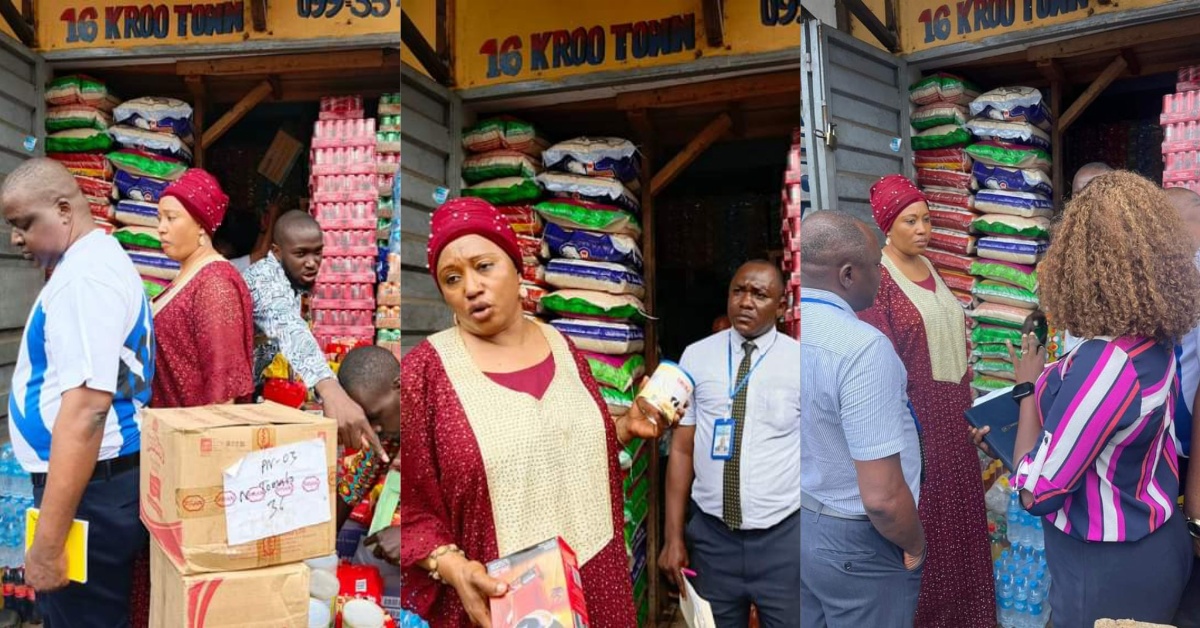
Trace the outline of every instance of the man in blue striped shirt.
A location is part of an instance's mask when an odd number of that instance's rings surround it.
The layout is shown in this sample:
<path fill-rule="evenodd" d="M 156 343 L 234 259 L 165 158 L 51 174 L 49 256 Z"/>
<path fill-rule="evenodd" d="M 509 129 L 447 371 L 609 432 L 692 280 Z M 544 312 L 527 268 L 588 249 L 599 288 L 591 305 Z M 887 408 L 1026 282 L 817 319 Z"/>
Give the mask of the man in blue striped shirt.
<path fill-rule="evenodd" d="M 802 374 L 801 428 L 802 432 L 801 507 L 801 628 L 852 626 L 911 627 L 916 608 L 926 542 L 917 509 L 920 485 L 921 459 L 918 428 L 908 406 L 905 370 L 889 339 L 875 328 L 859 320 L 854 313 L 871 307 L 879 286 L 881 253 L 877 238 L 866 224 L 843 213 L 822 211 L 802 221 L 802 273 L 801 334 Z"/>

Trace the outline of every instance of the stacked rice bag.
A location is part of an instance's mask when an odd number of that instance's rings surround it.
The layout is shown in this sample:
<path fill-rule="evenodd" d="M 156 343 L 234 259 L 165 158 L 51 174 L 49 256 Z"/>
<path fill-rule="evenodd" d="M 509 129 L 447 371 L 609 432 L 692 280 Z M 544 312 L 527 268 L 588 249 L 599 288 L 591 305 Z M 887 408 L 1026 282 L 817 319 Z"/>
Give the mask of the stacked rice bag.
<path fill-rule="evenodd" d="M 502 116 L 482 121 L 464 132 L 463 144 L 468 154 L 463 164 L 462 175 L 468 186 L 461 194 L 483 199 L 495 206 L 503 213 L 515 231 L 521 244 L 525 265 L 521 288 L 524 308 L 529 315 L 541 314 L 540 300 L 548 292 L 542 255 L 543 223 L 533 207 L 544 193 L 536 177 L 543 171 L 541 157 L 548 143 L 540 137 L 533 125 L 509 116 Z"/>
<path fill-rule="evenodd" d="M 399 279 L 400 229 L 400 214 L 394 210 L 401 178 L 398 174 L 400 166 L 399 143 L 384 141 L 376 145 L 376 173 L 382 178 L 380 196 L 377 206 L 377 235 L 381 268 L 376 298 L 377 306 L 375 322 L 376 330 L 376 344 L 393 352 L 398 360 L 401 356 L 401 324 L 400 317 L 401 295 Z M 401 132 L 401 110 L 399 93 L 382 95 L 378 106 L 379 121 L 378 130 L 386 138 Z"/>
<path fill-rule="evenodd" d="M 311 306 L 314 335 L 322 347 L 339 344 L 372 344 L 376 336 L 376 270 L 379 253 L 376 210 L 380 192 L 378 179 L 376 119 L 365 117 L 361 96 L 323 97 L 311 144 L 310 163 L 311 211 L 322 227 L 325 239 L 323 265 L 313 292 Z"/>
<path fill-rule="evenodd" d="M 170 183 L 182 176 L 192 162 L 193 129 L 192 124 L 193 107 L 182 101 L 168 98 L 144 97 L 124 102 L 114 110 L 114 125 L 110 130 L 115 150 L 107 155 L 115 173 L 114 186 L 118 201 L 113 216 L 119 228 L 113 233 L 129 254 L 142 277 L 148 295 L 154 297 L 161 293 L 179 272 L 180 264 L 163 254 L 157 231 L 159 199 Z"/>
<path fill-rule="evenodd" d="M 71 75 L 51 81 L 46 93 L 48 108 L 46 114 L 46 151 L 49 157 L 62 163 L 74 175 L 90 206 L 92 215 L 97 224 L 110 234 L 114 231 L 113 170 L 104 155 L 112 147 L 112 139 L 108 132 L 113 123 L 112 110 L 120 103 L 108 91 L 105 83 L 82 75 Z"/>
<path fill-rule="evenodd" d="M 975 208 L 981 214 L 971 222 L 971 230 L 978 234 L 977 258 L 968 271 L 977 280 L 971 294 L 979 301 L 970 314 L 978 325 L 972 330 L 973 388 L 980 394 L 1013 385 L 1015 375 L 1005 342 L 1020 343 L 1020 330 L 1028 316 L 1039 308 L 1036 266 L 1047 249 L 1054 194 L 1050 174 L 1050 134 L 1053 122 L 1039 90 L 1026 87 L 1006 87 L 987 92 L 970 104 L 972 119 L 966 126 L 979 141 L 966 149 L 974 161 L 972 173 L 980 190 L 976 195 Z"/>

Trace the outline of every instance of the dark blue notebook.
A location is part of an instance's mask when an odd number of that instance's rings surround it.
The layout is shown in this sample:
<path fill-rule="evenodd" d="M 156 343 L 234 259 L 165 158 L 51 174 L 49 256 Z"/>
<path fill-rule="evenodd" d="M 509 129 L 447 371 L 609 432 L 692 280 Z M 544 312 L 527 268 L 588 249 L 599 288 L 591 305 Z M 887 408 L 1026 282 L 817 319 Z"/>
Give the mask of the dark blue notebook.
<path fill-rule="evenodd" d="M 965 416 L 968 422 L 975 428 L 990 426 L 991 430 L 983 439 L 991 449 L 993 454 L 998 457 L 1009 471 L 1015 471 L 1013 458 L 1019 417 L 1019 404 L 1011 397 L 1012 386 L 991 393 L 976 400 L 975 405 L 966 411 Z"/>

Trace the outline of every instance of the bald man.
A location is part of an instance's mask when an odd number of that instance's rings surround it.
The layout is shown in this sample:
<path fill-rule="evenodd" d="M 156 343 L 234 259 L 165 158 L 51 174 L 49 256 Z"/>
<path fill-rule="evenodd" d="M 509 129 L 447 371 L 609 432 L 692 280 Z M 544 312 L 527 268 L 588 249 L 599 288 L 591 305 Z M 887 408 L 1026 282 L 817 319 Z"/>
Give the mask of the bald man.
<path fill-rule="evenodd" d="M 85 199 L 73 176 L 58 162 L 34 158 L 15 169 L 0 187 L 0 210 L 12 229 L 11 242 L 29 259 L 54 271 L 34 304 L 22 337 L 9 398 L 9 429 L 17 459 L 32 478 L 35 506 L 41 509 L 37 530 L 25 562 L 25 580 L 38 592 L 38 603 L 49 626 L 106 627 L 129 626 L 133 565 L 149 539 L 138 517 L 141 412 L 150 401 L 155 355 L 152 316 L 138 272 L 117 242 L 96 228 Z M 68 584 L 65 543 L 73 518 L 89 522 L 89 582 Z"/>
<path fill-rule="evenodd" d="M 911 626 L 916 612 L 926 541 L 917 511 L 922 463 L 918 427 L 908 405 L 906 371 L 889 338 L 855 315 L 873 304 L 880 281 L 881 250 L 873 229 L 850 215 L 825 211 L 812 214 L 802 222 L 801 375 L 801 446 L 803 463 L 801 470 L 801 628 L 836 626 Z"/>
<path fill-rule="evenodd" d="M 1094 162 L 1084 165 L 1076 174 L 1072 183 L 1072 196 L 1078 196 L 1091 181 L 1097 177 L 1115 170 L 1109 166 L 1101 162 Z"/>
<path fill-rule="evenodd" d="M 261 386 L 263 373 L 280 353 L 303 383 L 318 394 L 323 403 L 324 414 L 338 421 L 340 444 L 352 449 L 371 449 L 385 461 L 390 460 L 376 432 L 372 429 L 362 408 L 354 402 L 338 382 L 302 311 L 302 298 L 314 288 L 321 267 L 324 250 L 324 234 L 316 220 L 305 212 L 291 211 L 280 216 L 274 227 L 272 245 L 267 257 L 253 265 L 243 274 L 251 294 L 257 337 L 255 355 L 255 372 Z"/>

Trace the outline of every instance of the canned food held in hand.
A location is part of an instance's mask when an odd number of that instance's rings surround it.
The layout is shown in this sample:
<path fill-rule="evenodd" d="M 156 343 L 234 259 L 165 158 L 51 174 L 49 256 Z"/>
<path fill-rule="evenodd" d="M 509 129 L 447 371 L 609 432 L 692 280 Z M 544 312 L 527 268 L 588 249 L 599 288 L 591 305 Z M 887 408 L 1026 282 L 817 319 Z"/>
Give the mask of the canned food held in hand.
<path fill-rule="evenodd" d="M 639 392 L 638 397 L 645 400 L 658 409 L 669 425 L 673 425 L 679 421 L 678 407 L 686 402 L 690 397 L 695 387 L 694 380 L 676 363 L 669 361 L 662 361 L 645 387 Z"/>

